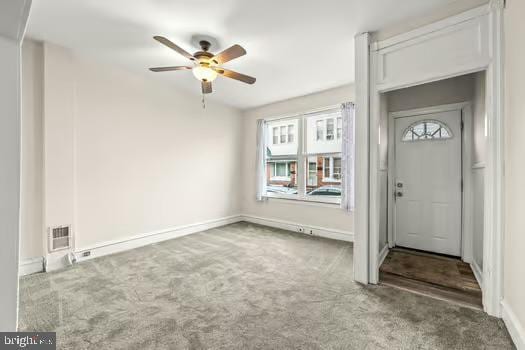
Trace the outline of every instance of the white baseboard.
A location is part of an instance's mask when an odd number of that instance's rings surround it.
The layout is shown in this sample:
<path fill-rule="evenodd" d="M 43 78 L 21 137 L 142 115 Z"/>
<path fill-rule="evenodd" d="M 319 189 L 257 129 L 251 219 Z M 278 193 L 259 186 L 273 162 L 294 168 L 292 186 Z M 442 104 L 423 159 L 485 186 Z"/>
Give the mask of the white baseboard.
<path fill-rule="evenodd" d="M 23 276 L 40 272 L 43 272 L 44 268 L 43 261 L 43 257 L 37 257 L 33 258 L 29 258 L 21 260 L 20 259 L 19 266 L 19 276 Z"/>
<path fill-rule="evenodd" d="M 85 261 L 91 259 L 124 251 L 152 244 L 180 237 L 233 223 L 241 221 L 241 215 L 235 215 L 227 217 L 205 221 L 198 223 L 180 226 L 158 231 L 136 235 L 125 239 L 108 241 L 91 246 L 80 248 L 75 250 L 75 254 L 78 262 Z M 89 252 L 89 256 L 82 255 Z"/>
<path fill-rule="evenodd" d="M 482 270 L 476 262 L 474 259 L 470 264 L 471 268 L 478 283 L 483 293 L 484 288 L 483 287 L 483 274 Z"/>
<path fill-rule="evenodd" d="M 293 222 L 274 219 L 260 217 L 244 214 L 240 216 L 243 222 L 244 221 L 258 224 L 271 227 L 278 228 L 290 231 L 302 233 L 309 235 L 318 236 L 341 241 L 354 242 L 354 234 L 353 232 L 334 229 L 323 227 L 309 225 Z"/>
<path fill-rule="evenodd" d="M 384 261 L 389 252 L 389 248 L 388 244 L 385 244 L 385 245 L 379 254 L 378 259 L 378 265 L 376 266 L 380 267 Z"/>
<path fill-rule="evenodd" d="M 74 253 L 78 262 L 89 260 L 94 258 L 112 254 L 160 242 L 195 233 L 222 226 L 241 221 L 245 221 L 273 227 L 331 239 L 354 242 L 354 234 L 351 232 L 315 226 L 305 225 L 297 223 L 253 216 L 249 215 L 235 215 L 198 223 L 171 228 L 137 235 L 123 239 L 108 241 L 94 245 L 75 249 Z M 64 251 L 63 254 L 53 254 L 47 257 L 45 263 L 45 271 L 52 271 L 67 267 L 69 265 L 67 257 L 68 251 Z M 88 257 L 83 255 L 89 253 Z M 40 271 L 42 271 L 42 266 L 40 266 Z M 39 262 L 42 264 L 42 258 Z"/>
<path fill-rule="evenodd" d="M 518 350 L 525 350 L 525 329 L 505 300 L 501 301 L 502 311 L 502 318 L 517 349 Z"/>

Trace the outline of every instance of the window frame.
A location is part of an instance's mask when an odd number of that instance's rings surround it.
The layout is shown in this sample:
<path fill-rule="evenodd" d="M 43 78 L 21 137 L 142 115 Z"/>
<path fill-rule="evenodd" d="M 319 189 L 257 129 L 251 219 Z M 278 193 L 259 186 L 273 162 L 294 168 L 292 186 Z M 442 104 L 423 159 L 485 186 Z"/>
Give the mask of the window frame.
<path fill-rule="evenodd" d="M 308 196 L 306 192 L 308 182 L 309 168 L 308 170 L 309 162 L 308 158 L 312 155 L 307 154 L 306 149 L 306 136 L 307 130 L 306 126 L 308 118 L 317 115 L 332 113 L 340 110 L 340 105 L 320 109 L 308 113 L 276 118 L 266 118 L 268 122 L 276 121 L 297 120 L 296 137 L 297 145 L 297 154 L 292 156 L 296 156 L 296 168 L 297 194 L 290 194 L 270 192 L 266 192 L 263 197 L 275 199 L 290 200 L 296 202 L 309 202 L 315 204 L 332 206 L 339 208 L 341 201 L 341 196 Z M 329 141 L 337 141 L 337 118 L 342 118 L 342 116 L 333 118 L 334 129 L 333 132 L 333 140 L 326 140 L 327 125 L 326 118 L 321 120 L 315 121 L 315 140 L 324 142 Z M 279 177 L 273 177 L 271 172 L 270 177 L 270 181 L 277 181 L 281 179 L 287 181 L 291 179 L 291 176 L 287 178 Z M 322 139 L 317 139 L 319 121 L 321 123 Z M 341 180 L 331 179 L 327 182 L 341 183 Z M 269 160 L 265 163 L 272 162 L 275 164 L 279 160 Z M 332 162 L 332 171 L 331 176 L 333 173 L 333 159 Z M 342 151 L 335 154 L 341 154 Z M 324 168 L 323 170 L 323 178 L 324 176 Z"/>

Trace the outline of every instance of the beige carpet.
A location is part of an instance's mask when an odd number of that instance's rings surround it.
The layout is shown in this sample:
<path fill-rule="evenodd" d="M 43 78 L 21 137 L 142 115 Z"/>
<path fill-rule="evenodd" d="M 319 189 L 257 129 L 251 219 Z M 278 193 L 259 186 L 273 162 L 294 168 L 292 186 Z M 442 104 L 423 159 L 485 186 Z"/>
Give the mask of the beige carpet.
<path fill-rule="evenodd" d="M 20 330 L 57 331 L 58 349 L 272 349 L 499 349 L 514 349 L 502 321 L 478 311 L 384 286 L 364 287 L 352 281 L 353 248 L 351 244 L 244 223 L 232 225 L 85 262 L 61 271 L 22 277 L 20 285 Z"/>

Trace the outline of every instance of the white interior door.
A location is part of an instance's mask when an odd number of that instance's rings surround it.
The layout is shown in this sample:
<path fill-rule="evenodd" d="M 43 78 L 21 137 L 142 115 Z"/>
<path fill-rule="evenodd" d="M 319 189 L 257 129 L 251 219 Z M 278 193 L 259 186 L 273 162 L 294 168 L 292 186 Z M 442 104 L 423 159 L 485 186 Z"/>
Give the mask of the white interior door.
<path fill-rule="evenodd" d="M 462 175 L 461 170 L 461 111 L 449 111 L 438 113 L 398 118 L 395 119 L 395 231 L 396 245 L 411 248 L 457 256 L 461 256 L 461 190 Z"/>

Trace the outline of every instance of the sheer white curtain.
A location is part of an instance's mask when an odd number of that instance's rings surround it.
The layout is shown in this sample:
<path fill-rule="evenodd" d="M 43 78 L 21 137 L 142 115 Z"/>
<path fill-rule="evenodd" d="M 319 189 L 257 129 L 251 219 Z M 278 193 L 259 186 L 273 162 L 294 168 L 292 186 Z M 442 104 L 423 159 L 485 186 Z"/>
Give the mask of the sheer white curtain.
<path fill-rule="evenodd" d="M 264 200 L 264 195 L 266 191 L 266 160 L 267 138 L 266 131 L 267 133 L 266 121 L 262 119 L 257 120 L 256 157 L 256 200 L 260 201 Z"/>
<path fill-rule="evenodd" d="M 354 208 L 354 193 L 355 145 L 354 121 L 355 117 L 355 109 L 354 104 L 349 102 L 341 105 L 342 123 L 342 170 L 341 207 L 347 211 L 352 211 Z"/>

